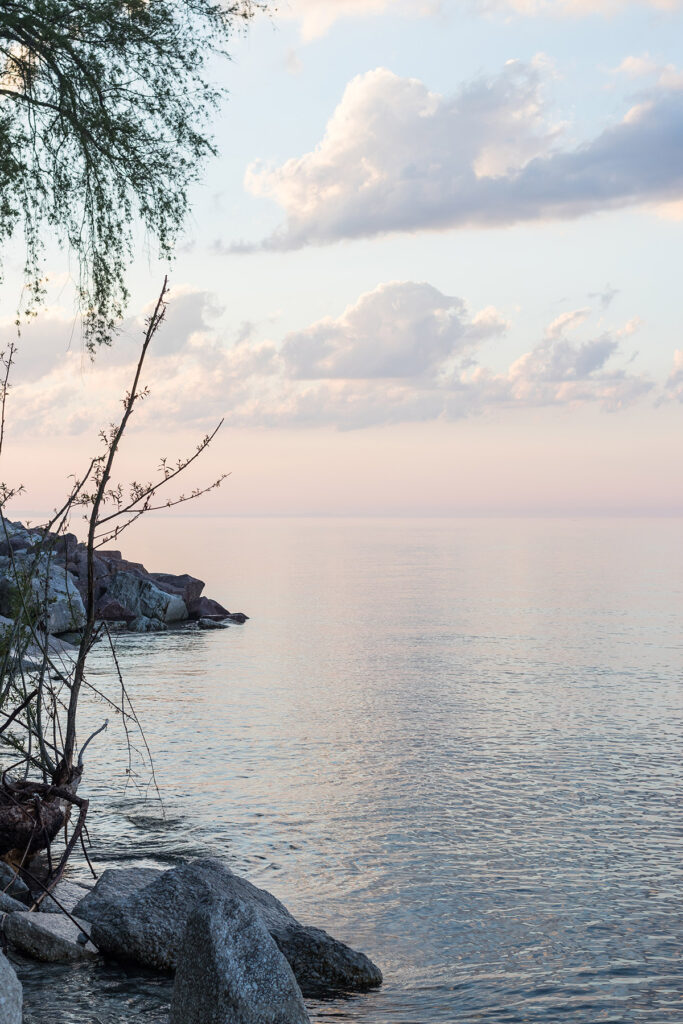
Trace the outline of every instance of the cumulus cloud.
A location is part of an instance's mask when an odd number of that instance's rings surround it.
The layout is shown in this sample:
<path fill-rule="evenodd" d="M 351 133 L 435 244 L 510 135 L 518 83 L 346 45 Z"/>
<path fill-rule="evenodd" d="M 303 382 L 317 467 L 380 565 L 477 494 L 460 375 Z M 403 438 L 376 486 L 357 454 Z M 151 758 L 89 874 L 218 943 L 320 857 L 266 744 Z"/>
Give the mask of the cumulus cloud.
<path fill-rule="evenodd" d="M 289 376 L 302 379 L 416 378 L 431 374 L 450 359 L 484 338 L 502 332 L 507 326 L 505 319 L 493 309 L 484 310 L 471 318 L 463 301 L 457 297 L 446 296 L 428 284 L 394 282 L 383 285 L 364 295 L 338 318 L 326 318 L 301 331 L 288 333 L 282 347 L 282 357 Z"/>
<path fill-rule="evenodd" d="M 509 328 L 506 318 L 492 306 L 473 312 L 463 299 L 445 294 L 427 283 L 387 282 L 366 293 L 336 317 L 326 317 L 277 341 L 257 341 L 249 328 L 226 337 L 211 319 L 216 306 L 210 294 L 186 292 L 178 297 L 179 320 L 174 334 L 172 311 L 149 357 L 146 375 L 153 394 L 136 412 L 136 427 L 170 430 L 175 426 L 208 429 L 223 415 L 230 425 L 245 427 L 335 427 L 348 430 L 379 424 L 459 419 L 497 408 L 593 404 L 613 411 L 652 391 L 653 382 L 631 370 L 624 340 L 638 328 L 635 320 L 620 328 L 605 329 L 591 310 L 569 310 L 554 319 L 538 342 L 530 346 L 504 370 L 488 368 L 485 354 Z M 116 347 L 99 354 L 94 364 L 83 364 L 78 352 L 70 352 L 30 381 L 18 374 L 11 396 L 11 427 L 25 433 L 77 434 L 98 429 L 109 408 L 115 416 L 130 379 L 133 352 L 127 360 Z M 142 318 L 130 323 L 130 335 L 139 337 Z M 171 337 L 163 347 L 163 330 Z"/>
<path fill-rule="evenodd" d="M 383 67 L 356 77 L 349 83 L 318 147 L 277 167 L 254 162 L 246 171 L 245 186 L 255 195 L 273 199 L 287 216 L 284 225 L 256 248 L 285 249 L 402 231 L 439 230 L 469 226 L 502 226 L 527 221 L 577 216 L 636 204 L 672 202 L 683 198 L 683 88 L 654 85 L 623 118 L 594 138 L 574 147 L 561 147 L 562 127 L 549 119 L 543 92 L 550 73 L 542 59 L 526 64 L 511 60 L 496 77 L 475 79 L 450 97 L 433 93 L 420 80 L 401 78 Z M 232 250 L 253 249 L 254 245 L 234 245 Z"/>

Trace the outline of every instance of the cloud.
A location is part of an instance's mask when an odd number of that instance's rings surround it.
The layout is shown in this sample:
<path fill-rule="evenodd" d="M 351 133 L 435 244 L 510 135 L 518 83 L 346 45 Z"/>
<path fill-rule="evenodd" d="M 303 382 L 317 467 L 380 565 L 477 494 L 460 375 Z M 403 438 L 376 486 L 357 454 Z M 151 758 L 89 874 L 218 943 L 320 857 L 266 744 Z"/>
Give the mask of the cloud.
<path fill-rule="evenodd" d="M 440 230 L 473 226 L 496 227 L 531 221 L 575 218 L 585 214 L 645 203 L 665 203 L 683 199 L 683 89 L 654 86 L 615 124 L 583 144 L 560 148 L 562 128 L 548 118 L 543 92 L 550 73 L 541 59 L 528 64 L 511 60 L 495 78 L 477 78 L 449 97 L 432 92 L 419 80 L 402 78 L 381 67 L 351 80 L 316 149 L 277 167 L 254 163 L 246 170 L 245 185 L 251 193 L 277 201 L 287 217 L 282 227 L 258 246 L 239 244 L 233 250 L 260 248 L 282 250 L 403 231 Z"/>
<path fill-rule="evenodd" d="M 249 324 L 229 336 L 207 318 L 216 305 L 208 293 L 181 292 L 176 308 L 180 317 L 173 332 L 173 308 L 149 355 L 145 374 L 152 396 L 136 410 L 134 430 L 210 429 L 222 416 L 234 427 L 331 427 L 356 429 L 372 425 L 458 419 L 500 409 L 593 404 L 608 410 L 620 409 L 654 390 L 653 382 L 629 368 L 630 357 L 623 343 L 639 327 L 636 320 L 618 328 L 590 327 L 596 314 L 589 310 L 568 310 L 549 324 L 543 336 L 502 370 L 489 369 L 483 356 L 510 327 L 505 317 L 492 306 L 473 313 L 463 299 L 445 294 L 427 283 L 387 282 L 366 293 L 336 317 L 326 317 L 277 341 L 256 341 Z M 120 397 L 128 387 L 134 359 L 132 348 L 125 359 L 116 348 L 99 353 L 94 364 L 83 363 L 78 353 L 68 353 L 33 380 L 17 377 L 11 394 L 10 427 L 23 435 L 93 434 L 120 410 Z M 137 340 L 141 337 L 142 316 L 137 321 Z"/>
<path fill-rule="evenodd" d="M 290 0 L 289 4 L 278 12 L 300 22 L 302 40 L 308 42 L 325 34 L 335 22 L 341 19 L 351 17 L 366 17 L 388 13 L 410 16 L 432 15 L 442 7 L 440 0 Z"/>
<path fill-rule="evenodd" d="M 581 325 L 591 313 L 590 307 L 571 311 L 565 311 L 556 318 L 547 326 L 545 334 L 546 339 L 552 340 L 562 337 L 569 331 Z"/>
<path fill-rule="evenodd" d="M 632 79 L 654 78 L 658 85 L 665 89 L 675 90 L 683 88 L 683 72 L 672 63 L 662 64 L 654 60 L 648 53 L 638 56 L 630 55 L 623 59 L 619 65 L 611 70 L 614 75 L 620 74 Z"/>
<path fill-rule="evenodd" d="M 677 400 L 683 403 L 683 349 L 679 349 L 674 352 L 674 364 L 670 375 L 666 383 L 665 394 L 667 398 Z"/>
<path fill-rule="evenodd" d="M 508 324 L 495 310 L 487 309 L 471 319 L 462 300 L 444 295 L 429 284 L 393 282 L 385 284 L 362 296 L 337 319 L 328 317 L 301 331 L 289 333 L 284 340 L 281 353 L 288 376 L 300 379 L 329 379 L 416 378 L 431 374 L 445 362 L 486 337 L 501 333 Z"/>

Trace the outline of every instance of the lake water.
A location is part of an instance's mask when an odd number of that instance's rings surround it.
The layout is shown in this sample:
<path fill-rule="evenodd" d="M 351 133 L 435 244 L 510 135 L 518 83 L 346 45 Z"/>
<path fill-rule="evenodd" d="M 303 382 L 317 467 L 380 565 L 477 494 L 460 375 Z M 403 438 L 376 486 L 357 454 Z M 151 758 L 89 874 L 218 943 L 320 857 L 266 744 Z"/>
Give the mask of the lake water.
<path fill-rule="evenodd" d="M 90 829 L 97 868 L 132 862 L 169 865 L 184 857 L 213 854 L 284 900 L 297 916 L 366 951 L 384 970 L 385 984 L 375 993 L 309 1005 L 312 1021 L 372 1024 L 681 1023 L 683 1019 L 681 765 L 683 638 L 683 523 L 679 520 L 225 520 L 148 519 L 124 543 L 125 552 L 155 570 L 189 571 L 207 580 L 207 592 L 252 619 L 228 630 L 120 638 L 117 642 L 123 672 L 153 752 L 166 811 L 127 786 L 120 724 L 114 721 L 107 736 L 110 764 L 90 763 L 84 787 L 92 801 Z M 22 962 L 28 1024 L 116 1024 L 164 1021 L 170 996 L 169 980 L 117 967 L 38 967 Z M 105 691 L 116 686 L 106 655 L 100 648 L 93 658 L 90 680 Z M 87 719 L 98 724 L 108 712 L 91 702 Z"/>

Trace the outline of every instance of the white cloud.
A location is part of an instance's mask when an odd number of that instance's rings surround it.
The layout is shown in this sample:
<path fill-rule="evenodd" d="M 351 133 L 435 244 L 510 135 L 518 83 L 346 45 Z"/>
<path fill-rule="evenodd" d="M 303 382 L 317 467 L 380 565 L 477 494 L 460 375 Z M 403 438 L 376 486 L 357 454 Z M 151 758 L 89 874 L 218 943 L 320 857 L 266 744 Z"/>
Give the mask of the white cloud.
<path fill-rule="evenodd" d="M 591 312 L 590 308 L 584 308 L 575 310 L 563 312 L 548 325 L 546 329 L 545 337 L 552 340 L 562 337 L 568 332 L 578 327 L 587 319 Z"/>
<path fill-rule="evenodd" d="M 496 226 L 553 218 L 574 218 L 584 214 L 644 203 L 668 203 L 683 198 L 683 89 L 655 86 L 621 120 L 593 139 L 571 148 L 559 148 L 561 129 L 548 118 L 542 96 L 549 72 L 541 60 L 526 64 L 510 61 L 497 77 L 476 79 L 450 97 L 433 93 L 419 80 L 402 78 L 383 68 L 356 77 L 349 84 L 317 148 L 278 167 L 253 163 L 246 172 L 245 185 L 253 194 L 274 199 L 284 210 L 287 222 L 258 248 L 287 249 L 401 231 L 438 230 L 468 226 Z M 252 245 L 235 245 L 233 249 L 252 249 Z"/>
<path fill-rule="evenodd" d="M 540 342 L 527 348 L 505 371 L 494 371 L 483 364 L 484 344 L 501 336 L 509 324 L 492 306 L 473 314 L 462 299 L 446 295 L 426 283 L 389 282 L 365 294 L 337 317 L 328 317 L 285 337 L 281 343 L 253 341 L 249 330 L 240 332 L 240 340 L 230 342 L 205 319 L 215 303 L 206 293 L 186 292 L 176 306 L 180 318 L 173 333 L 173 308 L 150 353 L 145 378 L 151 385 L 151 396 L 135 413 L 135 429 L 150 427 L 164 430 L 179 426 L 206 430 L 222 417 L 235 427 L 335 426 L 344 430 L 378 424 L 461 418 L 496 408 L 594 404 L 614 411 L 652 391 L 653 382 L 629 369 L 629 353 L 623 350 L 624 339 L 637 328 L 637 321 L 609 330 L 592 330 L 588 310 L 573 310 L 556 317 Z M 24 435 L 93 433 L 120 409 L 120 397 L 128 387 L 134 354 L 129 344 L 127 362 L 116 348 L 99 353 L 94 364 L 83 364 L 79 353 L 71 352 L 30 381 L 17 376 L 10 398 L 9 428 Z M 142 320 L 129 321 L 129 336 L 140 338 Z M 172 339 L 164 345 L 163 331 Z"/>
<path fill-rule="evenodd" d="M 387 13 L 415 16 L 429 15 L 434 13 L 441 7 L 440 0 L 289 0 L 288 4 L 279 9 L 278 14 L 296 18 L 300 23 L 302 40 L 310 41 L 326 33 L 333 24 L 340 19 L 351 17 L 365 17 Z"/>
<path fill-rule="evenodd" d="M 427 283 L 391 282 L 363 295 L 337 319 L 328 317 L 301 331 L 290 333 L 284 340 L 282 354 L 287 374 L 300 379 L 416 378 L 431 374 L 448 360 L 484 338 L 503 332 L 507 323 L 496 310 L 488 308 L 471 318 L 462 299 L 444 295 Z"/>
<path fill-rule="evenodd" d="M 666 383 L 666 387 L 665 391 L 666 397 L 683 402 L 683 349 L 679 349 L 674 352 L 674 364 L 670 375 Z"/>
<path fill-rule="evenodd" d="M 632 79 L 652 78 L 664 89 L 674 90 L 683 89 L 683 72 L 673 64 L 662 64 L 654 60 L 648 53 L 638 56 L 630 55 L 623 59 L 619 65 L 613 69 L 613 74 L 620 74 Z"/>

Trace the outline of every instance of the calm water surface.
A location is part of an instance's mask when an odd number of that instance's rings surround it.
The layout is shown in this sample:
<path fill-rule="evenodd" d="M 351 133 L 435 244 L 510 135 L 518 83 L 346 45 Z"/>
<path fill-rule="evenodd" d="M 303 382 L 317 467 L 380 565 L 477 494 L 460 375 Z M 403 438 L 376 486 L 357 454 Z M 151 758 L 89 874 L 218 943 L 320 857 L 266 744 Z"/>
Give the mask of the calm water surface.
<path fill-rule="evenodd" d="M 124 747 L 118 722 L 108 735 L 112 763 L 88 765 L 93 855 L 98 868 L 129 863 L 168 865 L 187 856 L 214 854 L 284 900 L 296 915 L 365 950 L 385 970 L 382 990 L 346 1000 L 309 1004 L 312 1021 L 374 1024 L 621 1022 L 679 1024 L 683 1021 L 681 817 L 683 526 L 680 520 L 563 521 L 501 520 L 221 520 L 149 520 L 129 536 L 125 553 L 152 568 L 201 574 L 211 595 L 253 617 L 244 627 L 121 639 L 116 642 L 124 674 L 154 755 L 166 812 L 126 783 Z M 116 967 L 38 968 L 23 962 L 27 1024 L 156 1024 L 166 1019 L 171 985 L 166 979 Z M 91 681 L 109 693 L 117 686 L 103 649 L 92 658 Z M 99 723 L 108 712 L 91 701 L 87 722 Z"/>

